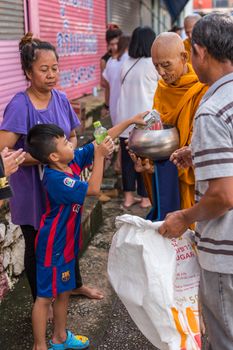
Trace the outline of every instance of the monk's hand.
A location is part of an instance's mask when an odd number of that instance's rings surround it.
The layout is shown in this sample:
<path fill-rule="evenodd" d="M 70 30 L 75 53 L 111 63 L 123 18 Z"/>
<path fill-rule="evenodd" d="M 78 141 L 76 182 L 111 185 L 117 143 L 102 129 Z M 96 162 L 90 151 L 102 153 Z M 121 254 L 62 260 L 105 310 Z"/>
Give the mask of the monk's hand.
<path fill-rule="evenodd" d="M 136 157 L 136 160 L 134 164 L 135 171 L 139 173 L 144 172 L 144 168 L 142 163 L 142 159 L 140 157 Z"/>
<path fill-rule="evenodd" d="M 190 224 L 187 221 L 184 214 L 184 210 L 180 210 L 172 213 L 167 214 L 167 215 L 164 222 L 163 223 L 159 228 L 159 233 L 163 236 L 170 239 L 180 237 L 188 228 Z"/>
<path fill-rule="evenodd" d="M 134 164 L 134 167 L 135 171 L 140 173 L 144 171 L 142 164 L 141 158 L 136 155 L 135 153 L 130 150 L 128 152 Z"/>
<path fill-rule="evenodd" d="M 128 147 L 129 139 L 127 139 L 124 141 L 126 149 L 127 150 L 129 151 L 129 145 Z"/>
<path fill-rule="evenodd" d="M 186 146 L 179 149 L 172 153 L 172 154 L 170 157 L 170 161 L 174 163 L 178 168 L 187 168 L 193 165 L 192 160 L 191 149 L 187 146 Z"/>
<path fill-rule="evenodd" d="M 144 122 L 144 118 L 149 112 L 150 111 L 145 111 L 147 112 L 140 113 L 131 118 L 130 119 L 131 124 L 135 124 L 145 126 L 146 124 L 145 120 Z"/>
<path fill-rule="evenodd" d="M 145 170 L 142 170 L 150 174 L 154 173 L 154 166 L 153 164 L 149 159 L 145 158 L 142 162 L 143 168 Z"/>

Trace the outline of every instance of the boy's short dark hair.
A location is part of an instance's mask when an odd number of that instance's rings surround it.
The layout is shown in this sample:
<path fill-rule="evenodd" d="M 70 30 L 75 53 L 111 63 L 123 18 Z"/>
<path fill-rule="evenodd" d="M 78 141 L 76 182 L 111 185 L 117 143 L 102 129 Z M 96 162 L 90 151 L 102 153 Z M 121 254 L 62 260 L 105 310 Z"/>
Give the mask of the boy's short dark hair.
<path fill-rule="evenodd" d="M 54 124 L 38 124 L 30 129 L 28 134 L 26 143 L 27 147 L 27 151 L 29 152 L 32 157 L 40 161 L 41 163 L 46 164 L 50 163 L 49 159 L 49 155 L 54 152 L 56 152 L 56 144 L 55 139 L 65 136 L 64 132 L 61 128 Z"/>
<path fill-rule="evenodd" d="M 142 27 L 138 27 L 133 31 L 130 43 L 128 52 L 130 57 L 134 58 L 147 57 L 151 57 L 151 48 L 154 41 L 156 37 L 156 35 L 152 28 L 148 27 L 149 26 L 146 26 Z"/>

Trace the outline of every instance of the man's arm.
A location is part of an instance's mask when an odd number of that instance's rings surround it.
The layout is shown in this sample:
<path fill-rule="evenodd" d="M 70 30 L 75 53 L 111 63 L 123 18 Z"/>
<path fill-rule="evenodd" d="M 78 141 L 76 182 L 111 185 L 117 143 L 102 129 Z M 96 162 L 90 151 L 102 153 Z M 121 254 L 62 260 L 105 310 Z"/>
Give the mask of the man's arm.
<path fill-rule="evenodd" d="M 219 217 L 223 215 L 229 210 L 233 208 L 233 177 L 227 177 L 225 178 L 214 179 L 209 181 L 209 188 L 201 199 L 198 204 L 197 204 L 192 208 L 186 210 L 185 216 L 188 221 L 192 223 L 198 221 L 210 220 Z"/>
<path fill-rule="evenodd" d="M 233 177 L 224 177 L 226 178 L 221 178 L 209 180 L 209 188 L 197 204 L 195 204 L 192 208 L 186 209 L 169 214 L 166 218 L 164 223 L 161 226 L 159 230 L 160 234 L 170 238 L 174 237 L 178 237 L 184 233 L 189 226 L 193 223 L 197 221 L 202 221 L 214 219 L 224 215 L 229 210 L 233 209 Z"/>

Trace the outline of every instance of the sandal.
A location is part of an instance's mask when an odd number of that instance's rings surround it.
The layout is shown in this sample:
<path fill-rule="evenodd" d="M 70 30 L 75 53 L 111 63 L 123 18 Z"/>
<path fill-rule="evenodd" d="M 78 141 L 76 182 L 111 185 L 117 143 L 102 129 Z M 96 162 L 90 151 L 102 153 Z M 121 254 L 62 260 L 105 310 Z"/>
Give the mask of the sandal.
<path fill-rule="evenodd" d="M 67 330 L 67 338 L 65 342 L 60 344 L 54 344 L 51 340 L 49 343 L 51 347 L 50 346 L 49 350 L 58 350 L 75 349 L 79 350 L 86 349 L 89 347 L 89 341 L 87 337 L 79 335 L 76 335 L 76 336 L 71 332 Z"/>

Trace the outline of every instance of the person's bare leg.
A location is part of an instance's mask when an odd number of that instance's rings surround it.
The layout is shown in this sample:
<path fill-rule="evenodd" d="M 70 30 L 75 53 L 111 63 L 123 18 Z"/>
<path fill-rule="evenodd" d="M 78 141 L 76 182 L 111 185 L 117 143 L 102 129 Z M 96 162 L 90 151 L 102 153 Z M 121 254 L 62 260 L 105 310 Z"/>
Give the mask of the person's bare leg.
<path fill-rule="evenodd" d="M 33 350 L 47 350 L 46 338 L 46 334 L 47 318 L 49 307 L 51 304 L 51 300 L 52 299 L 48 298 L 37 297 L 33 307 L 32 314 L 32 325 L 33 329 L 34 345 Z"/>
<path fill-rule="evenodd" d="M 54 322 L 53 321 L 53 307 L 52 302 L 49 307 L 47 318 L 47 321 L 50 323 Z"/>
<path fill-rule="evenodd" d="M 54 319 L 54 330 L 53 334 L 52 341 L 55 344 L 59 344 L 65 342 L 67 338 L 66 328 L 67 320 L 67 314 L 70 291 L 59 294 L 56 298 L 53 305 Z"/>
<path fill-rule="evenodd" d="M 85 296 L 90 299 L 93 299 L 102 300 L 104 297 L 103 293 L 97 289 L 86 285 L 83 285 L 79 288 L 77 288 L 72 291 L 71 295 L 80 295 Z"/>

